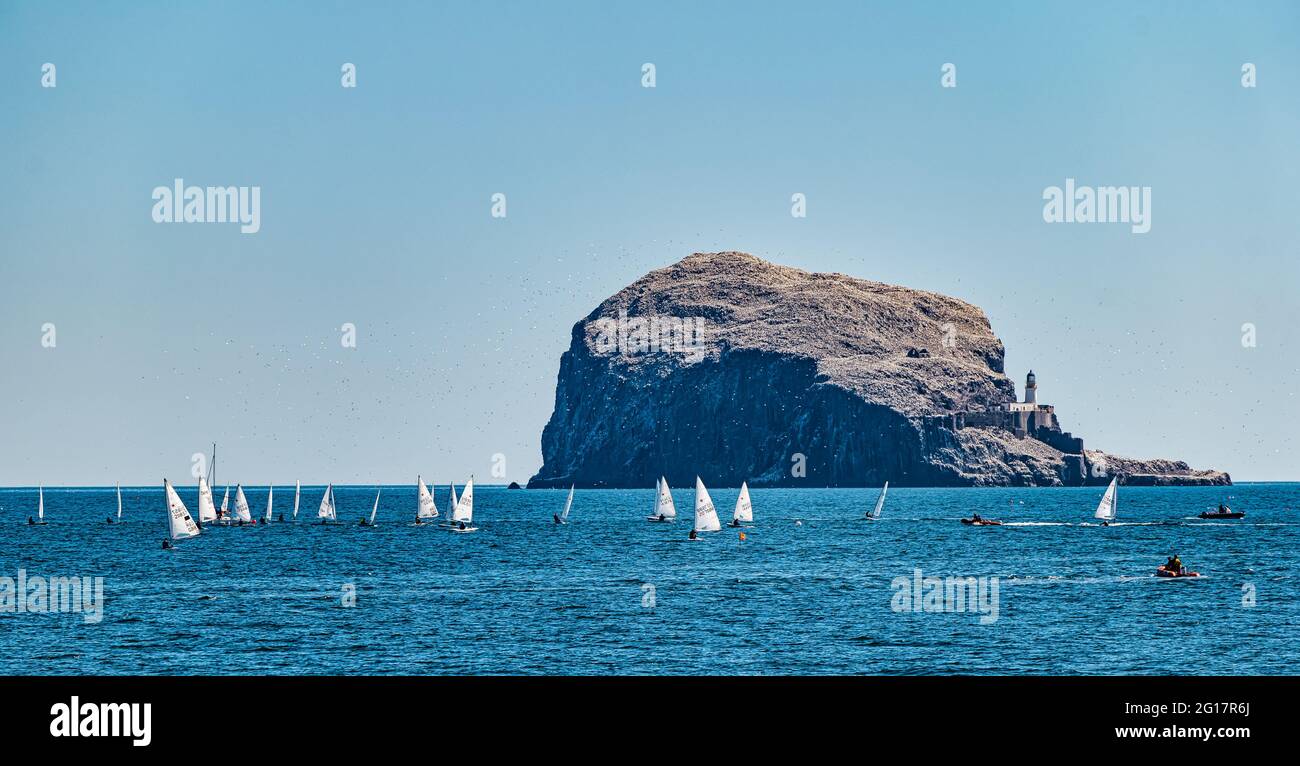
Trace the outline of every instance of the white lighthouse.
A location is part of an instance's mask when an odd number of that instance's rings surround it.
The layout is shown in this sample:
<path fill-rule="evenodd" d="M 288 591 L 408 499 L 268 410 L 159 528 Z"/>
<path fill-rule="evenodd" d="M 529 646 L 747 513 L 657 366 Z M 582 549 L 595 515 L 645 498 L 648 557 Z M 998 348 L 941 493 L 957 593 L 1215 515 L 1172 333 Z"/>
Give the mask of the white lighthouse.
<path fill-rule="evenodd" d="M 1024 403 L 1029 404 L 1036 404 L 1036 378 L 1034 373 L 1031 369 L 1026 378 Z"/>

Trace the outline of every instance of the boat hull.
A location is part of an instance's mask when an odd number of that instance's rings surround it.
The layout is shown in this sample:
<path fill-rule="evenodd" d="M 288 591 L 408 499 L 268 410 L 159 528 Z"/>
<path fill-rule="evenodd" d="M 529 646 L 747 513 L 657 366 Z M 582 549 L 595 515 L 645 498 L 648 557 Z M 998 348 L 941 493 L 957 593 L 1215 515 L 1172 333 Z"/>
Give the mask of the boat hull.
<path fill-rule="evenodd" d="M 1002 522 L 993 520 L 980 520 L 978 521 L 971 519 L 964 518 L 960 520 L 962 524 L 974 526 L 998 526 L 1002 525 Z"/>
<path fill-rule="evenodd" d="M 1177 573 L 1167 569 L 1163 566 L 1159 566 L 1156 571 L 1156 577 L 1175 578 L 1192 578 L 1201 576 L 1199 572 L 1193 572 L 1185 571 L 1181 573 Z"/>
<path fill-rule="evenodd" d="M 1239 519 L 1245 517 L 1245 512 L 1231 512 L 1227 513 L 1207 512 L 1203 512 L 1198 516 L 1203 519 Z"/>

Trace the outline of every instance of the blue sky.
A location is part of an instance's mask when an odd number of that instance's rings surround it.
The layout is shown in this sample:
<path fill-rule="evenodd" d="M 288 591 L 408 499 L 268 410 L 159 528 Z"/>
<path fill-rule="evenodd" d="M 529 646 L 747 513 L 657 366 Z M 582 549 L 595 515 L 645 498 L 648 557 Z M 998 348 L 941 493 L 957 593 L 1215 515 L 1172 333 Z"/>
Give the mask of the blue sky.
<path fill-rule="evenodd" d="M 1134 457 L 1175 457 L 1248 479 L 1296 479 L 1300 217 L 1300 7 L 1292 3 L 490 3 L 5 3 L 0 6 L 0 382 L 0 485 L 142 483 L 188 476 L 190 454 L 220 443 L 222 475 L 249 483 L 340 482 L 488 479 L 494 454 L 506 456 L 507 479 L 523 481 L 540 465 L 539 435 L 553 405 L 555 375 L 573 323 L 626 283 L 695 251 L 739 249 L 785 264 L 945 292 L 982 306 L 1007 348 L 1007 372 L 1020 384 L 1030 366 L 1065 427 L 1096 448 Z M 153 224 L 151 191 L 178 176 L 198 185 L 260 185 L 262 231 L 241 236 L 237 226 Z M 1153 228 L 1142 236 L 1121 225 L 1044 224 L 1041 192 L 1070 176 L 1081 184 L 1152 186 Z M 493 192 L 508 194 L 508 218 L 488 215 Z M 358 88 L 339 87 L 342 63 L 356 63 Z M 808 218 L 789 216 L 792 193 L 807 194 Z M 358 326 L 357 349 L 341 348 L 339 326 Z M 938 86 L 943 63 L 957 64 L 958 87 Z M 1240 87 L 1242 63 L 1258 66 L 1258 88 Z M 42 63 L 57 65 L 57 88 L 39 87 Z M 657 65 L 657 88 L 640 87 L 642 63 Z M 1241 325 L 1255 323 L 1259 346 L 1242 348 Z M 43 323 L 56 324 L 57 348 L 40 346 Z"/>

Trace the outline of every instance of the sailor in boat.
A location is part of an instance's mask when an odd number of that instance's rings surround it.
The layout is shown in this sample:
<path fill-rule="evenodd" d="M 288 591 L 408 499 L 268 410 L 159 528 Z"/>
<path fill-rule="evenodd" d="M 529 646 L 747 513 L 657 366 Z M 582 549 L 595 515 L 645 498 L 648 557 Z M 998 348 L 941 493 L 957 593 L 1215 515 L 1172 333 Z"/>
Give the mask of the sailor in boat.
<path fill-rule="evenodd" d="M 169 540 L 165 539 L 162 542 L 162 549 L 166 550 L 174 548 L 172 544 Z"/>
<path fill-rule="evenodd" d="M 459 529 L 463 531 L 464 530 L 466 529 L 466 524 L 464 521 L 460 521 L 459 524 Z"/>
<path fill-rule="evenodd" d="M 559 525 L 563 523 L 560 518 L 558 514 L 553 513 L 553 520 L 554 524 Z"/>
<path fill-rule="evenodd" d="M 694 528 L 690 531 L 688 539 L 691 540 L 697 540 L 697 533 Z"/>
<path fill-rule="evenodd" d="M 283 522 L 284 520 L 282 511 L 278 516 L 278 520 L 279 522 Z"/>
<path fill-rule="evenodd" d="M 359 526 L 370 526 L 368 519 L 364 516 L 360 518 Z"/>
<path fill-rule="evenodd" d="M 111 516 L 106 518 L 106 523 L 110 524 L 114 523 L 114 521 L 112 517 Z"/>
<path fill-rule="evenodd" d="M 981 522 L 982 520 L 979 514 L 977 513 L 973 513 L 972 516 L 972 521 L 975 522 Z"/>
<path fill-rule="evenodd" d="M 729 522 L 728 526 L 735 527 L 740 527 L 741 525 L 739 519 L 733 518 L 731 522 Z"/>

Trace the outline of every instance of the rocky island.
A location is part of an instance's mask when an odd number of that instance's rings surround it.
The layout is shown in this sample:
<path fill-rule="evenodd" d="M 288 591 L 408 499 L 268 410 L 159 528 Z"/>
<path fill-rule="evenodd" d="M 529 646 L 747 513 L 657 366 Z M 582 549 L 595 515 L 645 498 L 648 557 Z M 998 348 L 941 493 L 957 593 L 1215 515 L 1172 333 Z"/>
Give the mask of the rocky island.
<path fill-rule="evenodd" d="M 542 434 L 543 465 L 528 487 L 649 487 L 663 474 L 672 485 L 690 486 L 697 474 L 720 486 L 867 486 L 1034 486 L 1104 484 L 1117 475 L 1122 483 L 1158 485 L 1231 484 L 1226 472 L 1193 470 L 1184 462 L 1122 458 L 1083 448 L 1083 439 L 1061 430 L 1053 407 L 1037 403 L 1034 373 L 1026 381 L 1025 401 L 1017 401 L 1015 385 L 1004 373 L 1004 348 L 981 309 L 949 296 L 828 273 L 809 273 L 736 252 L 698 253 L 646 275 L 608 299 L 573 327 L 570 348 L 561 356 L 554 411 Z"/>

